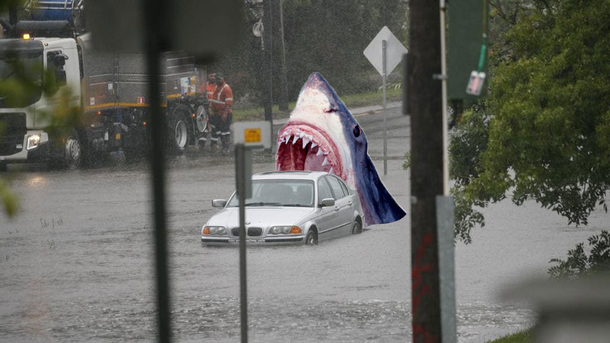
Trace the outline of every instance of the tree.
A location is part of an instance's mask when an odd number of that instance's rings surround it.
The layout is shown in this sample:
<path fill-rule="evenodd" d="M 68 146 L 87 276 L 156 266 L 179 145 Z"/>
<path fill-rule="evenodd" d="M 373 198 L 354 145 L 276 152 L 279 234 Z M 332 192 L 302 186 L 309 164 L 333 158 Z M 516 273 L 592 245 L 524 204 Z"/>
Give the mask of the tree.
<path fill-rule="evenodd" d="M 492 57 L 492 63 L 489 99 L 467 111 L 457 127 L 457 133 L 451 145 L 452 170 L 462 202 L 470 208 L 496 202 L 510 196 L 515 204 L 519 205 L 529 198 L 567 218 L 569 223 L 586 225 L 588 216 L 598 205 L 607 210 L 604 198 L 610 186 L 610 82 L 610 21 L 610 2 L 603 0 L 535 0 L 521 19 L 499 40 L 503 45 L 503 53 Z M 456 224 L 456 234 L 468 241 L 470 226 L 463 223 Z M 479 223 L 484 224 L 481 216 Z M 474 219 L 468 216 L 462 219 Z"/>
<path fill-rule="evenodd" d="M 558 263 L 549 269 L 548 272 L 553 278 L 577 278 L 596 274 L 604 272 L 610 272 L 610 233 L 604 230 L 598 235 L 594 235 L 588 238 L 588 242 L 591 249 L 588 257 L 584 250 L 584 243 L 577 244 L 575 248 L 568 251 L 568 256 L 566 260 L 554 258 L 549 262 Z"/>

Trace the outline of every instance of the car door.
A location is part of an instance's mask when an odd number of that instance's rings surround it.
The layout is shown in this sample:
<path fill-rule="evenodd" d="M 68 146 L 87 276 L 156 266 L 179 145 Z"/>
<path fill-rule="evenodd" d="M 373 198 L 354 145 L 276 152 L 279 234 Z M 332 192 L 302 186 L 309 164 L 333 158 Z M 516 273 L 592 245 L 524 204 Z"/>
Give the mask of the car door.
<path fill-rule="evenodd" d="M 335 210 L 338 223 L 338 227 L 333 234 L 333 237 L 337 237 L 351 233 L 352 211 L 352 201 L 349 195 L 346 191 L 345 187 L 342 187 L 341 182 L 336 176 L 330 175 L 325 177 L 329 183 L 335 200 Z"/>
<path fill-rule="evenodd" d="M 341 221 L 336 214 L 336 205 L 335 206 L 323 207 L 318 208 L 319 214 L 315 221 L 318 229 L 318 237 L 319 241 L 329 239 L 337 236 L 337 231 L 341 225 Z M 320 206 L 323 199 L 330 198 L 334 198 L 332 191 L 328 182 L 324 177 L 317 180 L 317 206 Z"/>

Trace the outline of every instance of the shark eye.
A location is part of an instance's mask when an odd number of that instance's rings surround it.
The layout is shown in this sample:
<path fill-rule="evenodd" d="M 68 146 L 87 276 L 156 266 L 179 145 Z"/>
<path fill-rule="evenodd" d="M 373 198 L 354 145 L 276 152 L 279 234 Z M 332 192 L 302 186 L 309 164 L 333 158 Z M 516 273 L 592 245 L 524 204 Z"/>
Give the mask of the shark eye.
<path fill-rule="evenodd" d="M 356 125 L 353 130 L 354 135 L 355 137 L 359 137 L 361 132 L 361 131 L 358 125 Z"/>

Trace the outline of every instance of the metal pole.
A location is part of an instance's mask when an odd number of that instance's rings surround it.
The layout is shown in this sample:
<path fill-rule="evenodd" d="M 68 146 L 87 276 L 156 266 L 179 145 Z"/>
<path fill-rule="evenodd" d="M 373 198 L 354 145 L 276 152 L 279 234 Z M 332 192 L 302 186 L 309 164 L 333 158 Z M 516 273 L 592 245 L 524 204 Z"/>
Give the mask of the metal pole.
<path fill-rule="evenodd" d="M 382 40 L 382 48 L 383 76 L 382 74 L 383 82 L 383 120 L 384 132 L 383 139 L 384 137 L 383 146 L 384 170 L 384 175 L 387 175 L 387 120 L 386 105 L 387 107 L 386 100 L 386 89 L 387 67 L 387 44 L 386 40 Z"/>
<path fill-rule="evenodd" d="M 448 125 L 447 102 L 447 73 L 446 50 L 446 33 L 445 29 L 446 13 L 446 5 L 445 0 L 440 0 L 440 21 L 441 55 L 441 66 L 442 98 L 442 119 L 443 141 L 443 187 L 445 196 L 449 196 L 449 168 L 448 145 Z"/>
<path fill-rule="evenodd" d="M 263 58 L 264 72 L 263 76 L 264 84 L 264 103 L 265 121 L 269 121 L 272 128 L 273 128 L 273 115 L 272 111 L 273 105 L 272 83 L 273 67 L 272 58 L 273 60 L 273 43 L 272 45 L 273 37 L 273 0 L 264 0 L 263 4 L 264 14 L 263 18 L 264 24 L 264 29 L 263 33 L 264 39 L 264 53 Z M 270 140 L 271 146 L 274 146 L 273 136 L 272 134 Z M 273 153 L 272 149 L 267 149 L 267 153 Z"/>
<path fill-rule="evenodd" d="M 154 200 L 153 206 L 155 229 L 156 281 L 157 291 L 158 313 L 159 342 L 171 342 L 170 294 L 167 244 L 166 229 L 165 194 L 165 131 L 167 127 L 166 116 L 161 114 L 160 81 L 159 73 L 160 65 L 159 56 L 164 44 L 163 34 L 159 32 L 158 18 L 163 18 L 165 1 L 157 0 L 145 5 L 147 41 L 146 46 L 147 66 L 149 78 L 150 118 L 149 117 L 152 148 L 150 154 L 150 159 L 152 178 L 152 185 Z"/>
<path fill-rule="evenodd" d="M 241 314 L 241 343 L 248 343 L 248 325 L 247 292 L 246 248 L 245 210 L 246 191 L 245 186 L 246 171 L 245 173 L 246 147 L 242 144 L 236 144 L 235 149 L 236 172 L 237 182 L 237 193 L 239 200 L 239 240 L 240 262 L 240 308 Z"/>
<path fill-rule="evenodd" d="M 288 111 L 287 84 L 286 59 L 285 44 L 284 31 L 283 8 L 283 0 L 279 0 L 279 23 L 281 52 L 280 65 L 280 91 L 278 103 L 280 111 Z"/>

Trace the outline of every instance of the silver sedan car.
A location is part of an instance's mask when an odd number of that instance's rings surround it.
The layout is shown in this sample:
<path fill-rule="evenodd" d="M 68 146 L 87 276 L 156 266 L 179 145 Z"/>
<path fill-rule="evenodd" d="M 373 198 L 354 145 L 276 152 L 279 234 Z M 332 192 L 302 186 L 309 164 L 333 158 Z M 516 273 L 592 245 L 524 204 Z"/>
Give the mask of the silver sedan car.
<path fill-rule="evenodd" d="M 246 240 L 249 245 L 305 244 L 316 245 L 319 241 L 331 239 L 346 235 L 361 233 L 364 215 L 358 195 L 340 178 L 326 172 L 298 171 L 261 172 L 252 176 L 252 197 L 246 200 Z M 202 246 L 239 244 L 239 217 L 238 198 L 234 192 L 229 200 L 217 199 L 212 201 L 212 206 L 223 208 L 220 212 L 211 217 L 201 230 Z"/>

